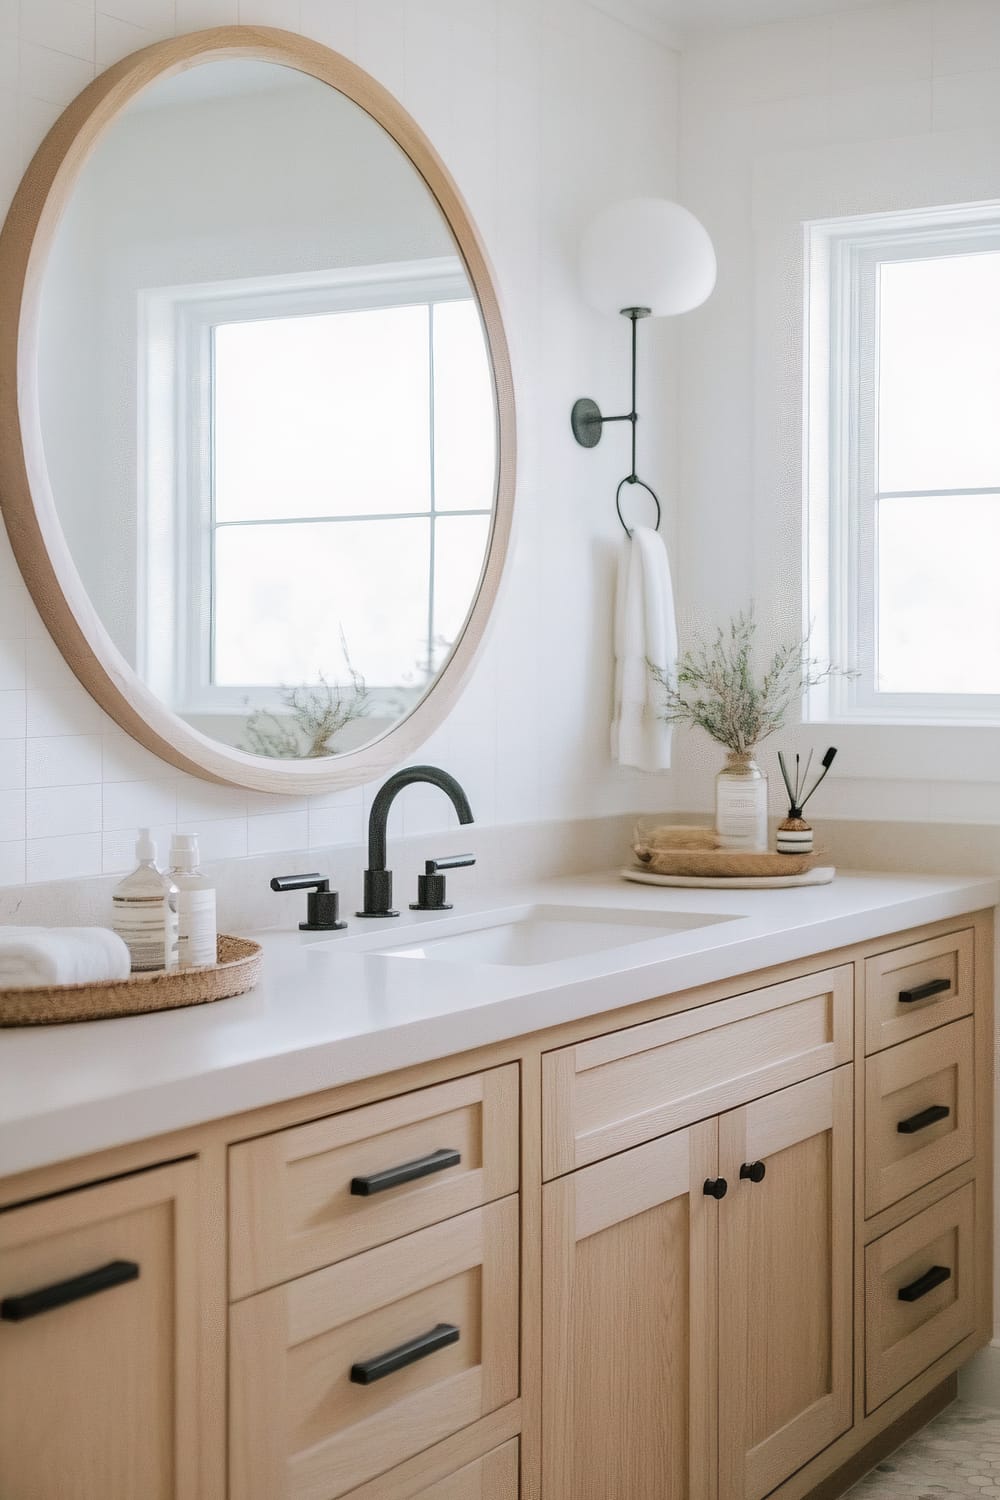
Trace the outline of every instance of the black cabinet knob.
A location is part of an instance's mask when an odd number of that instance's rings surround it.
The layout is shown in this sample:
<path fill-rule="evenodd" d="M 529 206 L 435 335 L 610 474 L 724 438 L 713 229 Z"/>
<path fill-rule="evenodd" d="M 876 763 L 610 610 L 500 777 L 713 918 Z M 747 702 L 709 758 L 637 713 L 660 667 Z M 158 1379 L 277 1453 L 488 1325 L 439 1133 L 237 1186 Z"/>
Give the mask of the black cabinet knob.
<path fill-rule="evenodd" d="M 740 1170 L 740 1178 L 744 1180 L 748 1180 L 756 1184 L 761 1182 L 764 1178 L 766 1174 L 766 1164 L 762 1161 L 755 1161 L 755 1162 L 742 1164 Z"/>
<path fill-rule="evenodd" d="M 728 1184 L 725 1178 L 721 1177 L 716 1179 L 707 1179 L 704 1184 L 704 1194 L 719 1200 L 725 1197 L 728 1190 Z"/>

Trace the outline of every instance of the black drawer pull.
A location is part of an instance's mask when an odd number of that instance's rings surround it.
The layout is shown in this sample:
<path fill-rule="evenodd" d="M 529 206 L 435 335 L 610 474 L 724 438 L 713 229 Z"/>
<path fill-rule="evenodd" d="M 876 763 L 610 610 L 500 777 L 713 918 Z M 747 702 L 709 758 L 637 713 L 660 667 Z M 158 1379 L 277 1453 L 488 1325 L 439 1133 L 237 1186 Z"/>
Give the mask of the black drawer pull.
<path fill-rule="evenodd" d="M 0 1301 L 0 1320 L 18 1322 L 137 1279 L 140 1273 L 139 1265 L 133 1261 L 117 1260 L 84 1274 L 20 1295 L 7 1297 Z"/>
<path fill-rule="evenodd" d="M 949 1117 L 951 1112 L 949 1107 L 941 1105 L 933 1105 L 897 1123 L 897 1133 L 912 1135 L 936 1123 Z"/>
<path fill-rule="evenodd" d="M 704 1195 L 720 1200 L 725 1197 L 728 1189 L 728 1184 L 725 1178 L 721 1177 L 717 1179 L 709 1179 L 705 1180 L 703 1189 Z"/>
<path fill-rule="evenodd" d="M 441 1149 L 428 1155 L 373 1174 L 352 1178 L 350 1190 L 352 1195 L 368 1196 L 449 1168 L 461 1163 L 461 1153 L 453 1149 Z"/>
<path fill-rule="evenodd" d="M 933 1266 L 917 1280 L 898 1290 L 898 1299 L 910 1303 L 917 1301 L 951 1278 L 951 1268 L 940 1266 Z"/>
<path fill-rule="evenodd" d="M 755 1161 L 751 1163 L 743 1163 L 740 1168 L 740 1179 L 757 1184 L 764 1180 L 766 1173 L 766 1164 L 762 1161 Z"/>
<path fill-rule="evenodd" d="M 941 978 L 933 980 L 913 988 L 899 991 L 898 1001 L 901 1005 L 922 1001 L 935 995 L 943 993 L 951 989 L 951 980 Z"/>
<path fill-rule="evenodd" d="M 350 1378 L 352 1382 L 367 1385 L 387 1376 L 458 1341 L 461 1335 L 458 1326 L 447 1324 L 439 1324 L 432 1330 L 367 1361 L 356 1363 L 351 1367 Z"/>

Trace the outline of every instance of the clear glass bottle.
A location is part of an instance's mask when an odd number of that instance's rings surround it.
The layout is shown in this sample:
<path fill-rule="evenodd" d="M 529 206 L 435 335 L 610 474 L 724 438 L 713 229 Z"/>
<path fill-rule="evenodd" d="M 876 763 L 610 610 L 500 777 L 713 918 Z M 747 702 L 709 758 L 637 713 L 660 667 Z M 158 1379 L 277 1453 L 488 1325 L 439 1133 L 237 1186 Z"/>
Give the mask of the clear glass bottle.
<path fill-rule="evenodd" d="M 181 969 L 215 964 L 217 959 L 216 893 L 213 880 L 199 868 L 199 850 L 197 836 L 190 834 L 174 834 L 171 841 L 169 877 L 178 889 L 178 964 Z"/>
<path fill-rule="evenodd" d="M 768 847 L 768 801 L 767 778 L 754 759 L 752 751 L 741 752 L 729 751 L 725 767 L 716 776 L 716 830 L 721 848 L 751 852 L 765 852 Z"/>
<path fill-rule="evenodd" d="M 156 848 L 148 829 L 140 829 L 136 847 L 137 868 L 119 882 L 112 895 L 113 916 L 112 927 L 128 946 L 133 973 L 176 969 L 178 961 L 178 938 L 177 887 L 155 866 Z"/>

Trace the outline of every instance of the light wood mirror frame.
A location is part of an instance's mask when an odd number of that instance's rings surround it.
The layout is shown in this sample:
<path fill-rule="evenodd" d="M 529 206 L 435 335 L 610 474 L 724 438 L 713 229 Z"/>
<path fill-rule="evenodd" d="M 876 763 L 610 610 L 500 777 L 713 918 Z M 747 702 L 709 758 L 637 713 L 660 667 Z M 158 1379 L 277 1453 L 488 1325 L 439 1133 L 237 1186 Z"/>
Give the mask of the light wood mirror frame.
<path fill-rule="evenodd" d="M 481 238 L 454 181 L 423 132 L 391 94 L 355 64 L 322 45 L 291 32 L 256 26 L 225 26 L 156 43 L 124 59 L 95 79 L 66 109 L 39 147 L 17 190 L 0 237 L 0 505 L 17 562 L 44 623 L 81 684 L 125 731 L 167 762 L 210 781 L 270 792 L 324 792 L 378 778 L 406 758 L 444 718 L 472 667 L 493 605 L 508 547 L 514 495 L 515 417 L 509 354 L 493 279 Z M 278 761 L 252 755 L 211 740 L 174 713 L 148 689 L 109 637 L 80 579 L 59 520 L 43 454 L 37 376 L 40 297 L 44 271 L 58 223 L 84 162 L 121 111 L 149 84 L 208 60 L 235 58 L 273 62 L 310 74 L 355 102 L 385 129 L 413 164 L 450 228 L 480 306 L 496 392 L 497 473 L 491 532 L 479 590 L 462 632 L 440 674 L 409 715 L 366 746 L 327 759 Z"/>

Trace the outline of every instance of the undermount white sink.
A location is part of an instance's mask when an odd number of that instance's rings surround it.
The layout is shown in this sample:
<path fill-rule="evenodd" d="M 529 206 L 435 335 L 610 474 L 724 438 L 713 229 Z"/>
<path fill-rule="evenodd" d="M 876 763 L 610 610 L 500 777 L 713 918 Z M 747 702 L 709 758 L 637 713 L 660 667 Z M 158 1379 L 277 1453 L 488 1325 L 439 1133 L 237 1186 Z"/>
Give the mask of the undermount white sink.
<path fill-rule="evenodd" d="M 557 962 L 588 954 L 629 947 L 733 918 L 705 913 L 653 913 L 570 906 L 536 905 L 421 922 L 398 934 L 380 933 L 316 945 L 390 957 L 497 966 L 528 966 Z"/>

